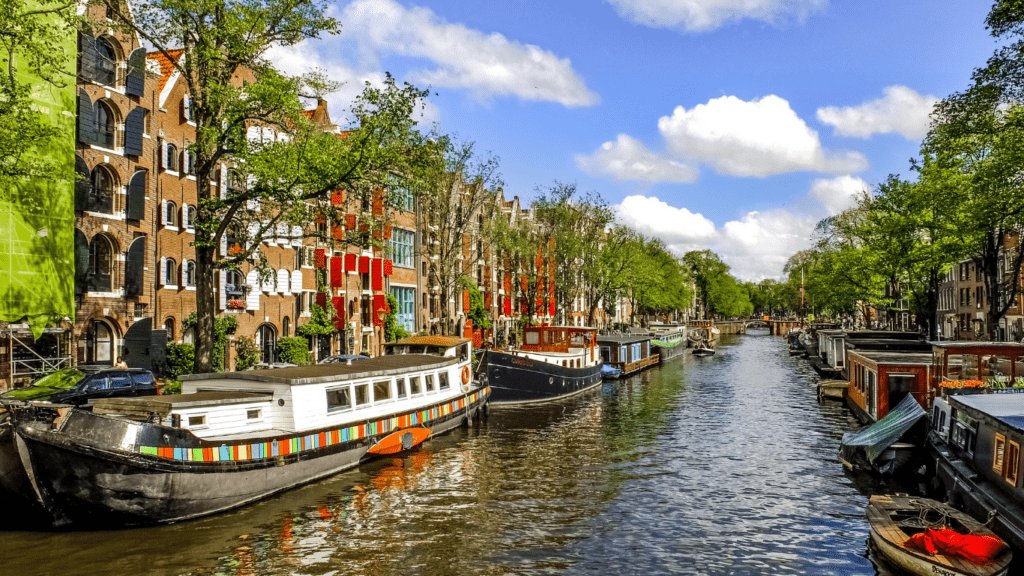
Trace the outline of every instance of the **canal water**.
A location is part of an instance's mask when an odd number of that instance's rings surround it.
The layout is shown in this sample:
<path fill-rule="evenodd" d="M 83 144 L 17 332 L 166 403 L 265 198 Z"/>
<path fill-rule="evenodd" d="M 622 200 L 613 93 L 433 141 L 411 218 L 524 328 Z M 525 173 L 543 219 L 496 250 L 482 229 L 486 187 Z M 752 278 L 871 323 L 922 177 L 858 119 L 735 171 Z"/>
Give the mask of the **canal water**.
<path fill-rule="evenodd" d="M 889 574 L 869 557 L 865 511 L 869 494 L 895 489 L 871 479 L 846 475 L 836 457 L 841 434 L 857 425 L 838 404 L 818 404 L 814 385 L 818 379 L 803 360 L 788 356 L 784 339 L 757 334 L 723 337 L 716 356 L 701 359 L 690 355 L 579 397 L 550 405 L 496 410 L 478 425 L 433 439 L 411 454 L 375 462 L 232 512 L 174 525 L 122 530 L 53 532 L 26 527 L 26 518 L 5 516 L 0 534 L 0 573 L 102 575 L 318 575 L 699 574 Z"/>

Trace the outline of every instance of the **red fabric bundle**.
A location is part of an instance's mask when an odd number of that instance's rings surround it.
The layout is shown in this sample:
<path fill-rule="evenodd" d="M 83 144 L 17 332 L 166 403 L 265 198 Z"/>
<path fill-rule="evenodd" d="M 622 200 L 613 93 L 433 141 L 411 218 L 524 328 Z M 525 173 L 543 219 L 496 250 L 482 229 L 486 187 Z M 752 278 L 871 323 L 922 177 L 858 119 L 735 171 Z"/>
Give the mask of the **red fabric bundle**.
<path fill-rule="evenodd" d="M 998 537 L 983 535 L 965 535 L 949 529 L 935 530 L 929 529 L 924 532 L 913 535 L 906 541 L 905 545 L 912 548 L 926 552 L 933 555 L 938 553 L 948 556 L 959 557 L 976 564 L 987 564 L 999 557 L 1008 546 Z"/>

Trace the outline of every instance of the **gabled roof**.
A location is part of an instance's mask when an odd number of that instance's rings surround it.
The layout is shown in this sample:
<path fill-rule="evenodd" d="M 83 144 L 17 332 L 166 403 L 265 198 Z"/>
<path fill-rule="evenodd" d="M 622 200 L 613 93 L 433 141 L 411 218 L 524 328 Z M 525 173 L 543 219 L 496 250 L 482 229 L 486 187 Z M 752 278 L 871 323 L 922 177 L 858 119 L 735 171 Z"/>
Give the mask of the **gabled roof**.
<path fill-rule="evenodd" d="M 159 63 L 160 67 L 160 77 L 159 90 L 162 92 L 175 69 L 174 66 L 180 58 L 183 52 L 182 48 L 168 51 L 173 59 L 169 59 L 161 52 L 151 52 L 147 54 L 147 58 Z"/>

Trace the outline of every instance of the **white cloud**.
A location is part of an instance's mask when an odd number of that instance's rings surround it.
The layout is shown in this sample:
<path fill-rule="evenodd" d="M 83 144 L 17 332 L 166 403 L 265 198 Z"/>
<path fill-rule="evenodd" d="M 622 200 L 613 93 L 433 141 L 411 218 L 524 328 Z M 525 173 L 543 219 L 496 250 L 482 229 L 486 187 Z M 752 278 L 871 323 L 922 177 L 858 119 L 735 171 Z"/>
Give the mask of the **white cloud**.
<path fill-rule="evenodd" d="M 818 121 L 835 126 L 835 135 L 867 138 L 876 133 L 898 133 L 911 140 L 922 138 L 927 133 L 929 126 L 929 115 L 939 98 L 929 95 L 923 96 L 908 87 L 896 85 L 887 87 L 883 90 L 884 96 L 857 106 L 843 107 L 825 107 L 817 110 Z"/>
<path fill-rule="evenodd" d="M 339 19 L 344 25 L 341 36 L 357 40 L 362 47 L 377 51 L 427 59 L 437 64 L 437 69 L 415 71 L 408 76 L 412 83 L 471 90 L 479 99 L 486 100 L 496 96 L 515 96 L 525 100 L 557 102 L 565 106 L 589 106 L 599 103 L 599 96 L 588 89 L 583 81 L 573 70 L 570 62 L 536 46 L 509 40 L 499 33 L 486 34 L 459 24 L 448 23 L 429 9 L 421 7 L 407 8 L 392 0 L 356 0 L 344 9 Z"/>
<path fill-rule="evenodd" d="M 666 141 L 669 152 L 676 156 L 706 163 L 722 174 L 738 176 L 763 176 L 796 171 L 816 171 L 834 173 L 850 173 L 867 169 L 868 163 L 863 154 L 851 151 L 836 153 L 826 152 L 822 147 L 817 134 L 794 112 L 786 100 L 774 95 L 746 102 L 734 96 L 724 96 L 696 106 L 690 111 L 679 105 L 671 115 L 659 118 L 658 127 Z"/>
<path fill-rule="evenodd" d="M 810 238 L 817 222 L 813 217 L 797 215 L 781 208 L 766 212 L 749 212 L 742 219 L 728 222 L 723 225 L 718 243 L 713 248 L 731 268 L 731 273 L 742 281 L 758 281 L 765 278 L 781 276 L 785 264 L 794 253 L 807 248 L 810 244 Z"/>
<path fill-rule="evenodd" d="M 323 58 L 312 41 L 306 41 L 296 45 L 286 47 L 278 46 L 268 51 L 267 57 L 276 68 L 288 74 L 297 76 L 315 69 L 323 70 L 331 80 L 343 83 L 340 89 L 336 92 L 325 96 L 332 119 L 335 123 L 344 123 L 349 117 L 348 108 L 363 91 L 367 82 L 380 89 L 384 85 L 385 73 L 376 70 L 356 69 L 343 62 Z M 441 110 L 427 99 L 414 109 L 413 117 L 426 128 L 441 121 Z"/>
<path fill-rule="evenodd" d="M 625 197 L 622 202 L 614 207 L 620 222 L 643 234 L 659 238 L 671 245 L 693 245 L 707 242 L 716 237 L 715 223 L 700 214 L 693 213 L 685 208 L 676 208 L 654 197 L 646 197 L 639 194 Z"/>
<path fill-rule="evenodd" d="M 854 206 L 858 197 L 866 191 L 870 191 L 870 186 L 860 178 L 845 175 L 830 179 L 817 179 L 812 182 L 810 196 L 820 202 L 826 209 L 830 215 L 834 215 Z"/>
<path fill-rule="evenodd" d="M 621 17 L 635 23 L 652 27 L 677 28 L 693 32 L 708 31 L 719 27 L 726 23 L 746 18 L 771 23 L 778 23 L 790 17 L 801 20 L 810 13 L 821 8 L 826 4 L 826 0 L 608 0 Z"/>
<path fill-rule="evenodd" d="M 648 182 L 663 182 L 684 183 L 695 182 L 700 171 L 695 167 L 670 159 L 650 151 L 640 142 L 625 134 L 619 134 L 616 141 L 606 142 L 590 156 L 579 155 L 575 157 L 578 166 L 587 174 L 610 176 L 617 180 L 636 180 Z"/>

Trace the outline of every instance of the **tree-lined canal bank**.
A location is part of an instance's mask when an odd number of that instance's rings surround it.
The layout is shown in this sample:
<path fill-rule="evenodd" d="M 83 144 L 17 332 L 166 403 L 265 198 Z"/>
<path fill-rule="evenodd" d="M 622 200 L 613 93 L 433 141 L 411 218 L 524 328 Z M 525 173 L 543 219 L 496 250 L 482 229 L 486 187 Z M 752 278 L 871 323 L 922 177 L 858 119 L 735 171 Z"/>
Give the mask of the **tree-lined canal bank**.
<path fill-rule="evenodd" d="M 126 574 L 440 574 L 665 574 L 875 574 L 867 552 L 866 500 L 870 494 L 887 490 L 868 479 L 847 477 L 836 459 L 840 436 L 856 424 L 840 405 L 816 403 L 816 377 L 804 361 L 788 356 L 784 339 L 749 335 L 724 337 L 714 358 L 685 357 L 566 402 L 493 411 L 480 425 L 428 441 L 424 447 L 402 457 L 382 460 L 233 512 L 175 525 L 114 531 L 74 532 L 26 531 L 8 522 L 1 545 L 6 572 L 14 574 Z"/>

